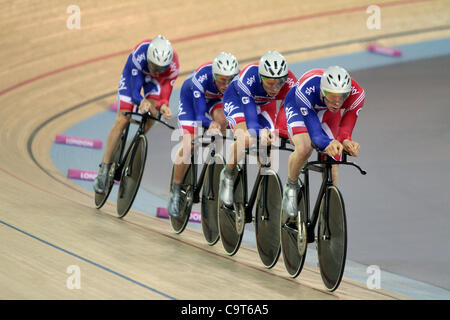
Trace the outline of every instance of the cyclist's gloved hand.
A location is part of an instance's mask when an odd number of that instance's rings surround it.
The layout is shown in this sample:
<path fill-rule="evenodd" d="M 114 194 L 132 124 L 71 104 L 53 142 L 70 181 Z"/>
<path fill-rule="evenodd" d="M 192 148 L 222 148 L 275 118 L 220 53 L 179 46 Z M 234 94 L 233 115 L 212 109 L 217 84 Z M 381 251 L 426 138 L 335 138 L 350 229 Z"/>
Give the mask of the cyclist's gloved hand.
<path fill-rule="evenodd" d="M 151 109 L 151 102 L 146 99 L 143 99 L 140 104 L 139 107 L 139 111 L 143 114 L 149 112 Z"/>
<path fill-rule="evenodd" d="M 219 123 L 215 121 L 211 121 L 210 125 L 208 129 L 208 134 L 212 135 L 219 134 L 221 131 L 221 127 Z"/>
<path fill-rule="evenodd" d="M 359 154 L 360 150 L 360 146 L 357 142 L 346 139 L 346 140 L 343 141 L 343 146 L 345 151 L 346 151 L 352 156 L 357 157 Z"/>
<path fill-rule="evenodd" d="M 163 117 L 168 120 L 169 119 L 170 119 L 172 115 L 172 111 L 171 110 L 167 105 L 163 104 L 160 109 L 160 111 Z"/>
<path fill-rule="evenodd" d="M 330 143 L 324 150 L 329 156 L 334 157 L 338 155 L 341 155 L 343 150 L 343 145 L 337 140 L 332 140 Z"/>

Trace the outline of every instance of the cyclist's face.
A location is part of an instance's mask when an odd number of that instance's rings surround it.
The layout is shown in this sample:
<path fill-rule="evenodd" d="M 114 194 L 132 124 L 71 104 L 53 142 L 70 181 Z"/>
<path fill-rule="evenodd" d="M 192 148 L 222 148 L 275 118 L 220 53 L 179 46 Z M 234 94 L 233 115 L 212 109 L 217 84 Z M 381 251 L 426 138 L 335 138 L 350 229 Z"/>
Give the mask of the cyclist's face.
<path fill-rule="evenodd" d="M 287 80 L 287 76 L 282 78 L 270 78 L 262 76 L 261 77 L 260 75 L 263 88 L 269 96 L 273 97 L 277 95 L 283 86 L 286 80 Z"/>
<path fill-rule="evenodd" d="M 234 75 L 232 76 L 227 76 L 215 74 L 214 77 L 215 84 L 218 90 L 223 94 L 234 77 Z"/>
<path fill-rule="evenodd" d="M 170 65 L 164 66 L 162 67 L 152 63 L 153 62 L 149 62 L 148 65 L 149 70 L 152 77 L 157 77 L 163 73 L 168 69 Z"/>
<path fill-rule="evenodd" d="M 341 94 L 339 93 L 335 93 L 325 92 L 325 94 L 321 93 L 323 95 L 325 104 L 327 107 L 329 111 L 334 113 L 338 111 L 342 106 L 346 98 L 348 97 L 349 93 Z"/>

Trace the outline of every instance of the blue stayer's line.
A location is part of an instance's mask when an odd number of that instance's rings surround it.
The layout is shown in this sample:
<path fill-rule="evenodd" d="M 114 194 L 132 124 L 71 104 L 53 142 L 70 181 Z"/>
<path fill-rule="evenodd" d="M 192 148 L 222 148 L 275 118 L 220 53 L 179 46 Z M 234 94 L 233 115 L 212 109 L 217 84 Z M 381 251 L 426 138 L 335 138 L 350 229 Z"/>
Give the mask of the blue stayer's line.
<path fill-rule="evenodd" d="M 102 269 L 113 274 L 142 287 L 149 290 L 161 295 L 167 298 L 173 300 L 177 299 L 166 294 L 139 282 L 119 273 L 80 256 L 76 254 L 66 250 L 60 247 L 46 241 L 26 232 L 1 220 L 0 219 L 0 223 L 19 232 L 54 248 L 68 254 L 86 262 Z"/>

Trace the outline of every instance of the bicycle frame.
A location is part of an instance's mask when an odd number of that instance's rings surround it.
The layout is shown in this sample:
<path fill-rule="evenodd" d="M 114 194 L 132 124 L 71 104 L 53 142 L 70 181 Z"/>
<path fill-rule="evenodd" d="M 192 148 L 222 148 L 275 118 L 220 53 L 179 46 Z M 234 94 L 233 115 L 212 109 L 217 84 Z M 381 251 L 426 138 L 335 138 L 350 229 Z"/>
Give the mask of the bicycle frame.
<path fill-rule="evenodd" d="M 129 130 L 130 124 L 135 124 L 139 126 L 132 140 L 130 145 L 123 156 L 123 149 L 120 156 L 116 172 L 122 172 L 124 164 L 124 159 L 127 158 L 129 153 L 132 151 L 130 164 L 134 162 L 134 158 L 137 150 L 137 146 L 134 142 L 138 139 L 139 136 L 145 134 L 145 127 L 148 120 L 154 120 L 163 124 L 173 130 L 174 128 L 161 120 L 161 115 L 160 113 L 155 117 L 148 113 L 143 114 L 135 112 L 123 112 L 123 115 L 136 115 L 141 116 L 141 121 L 136 120 L 131 118 L 128 125 L 126 129 L 124 141 L 126 142 Z M 130 166 L 126 173 L 129 177 L 132 173 L 132 167 Z"/>
<path fill-rule="evenodd" d="M 325 231 L 324 233 L 326 238 L 329 238 L 328 216 L 329 198 L 329 193 L 325 191 L 329 188 L 328 187 L 333 185 L 331 171 L 332 167 L 332 163 L 326 163 L 325 167 L 321 167 L 312 162 L 308 162 L 302 169 L 300 173 L 304 175 L 304 184 L 306 211 L 307 220 L 306 225 L 308 230 L 307 231 L 308 234 L 314 234 L 314 229 L 316 225 L 319 215 L 320 206 L 322 198 L 325 193 L 324 205 L 324 209 L 323 211 L 325 215 L 324 218 L 327 223 L 325 225 Z M 311 219 L 310 218 L 310 207 L 309 176 L 309 170 L 315 171 L 323 174 L 321 187 L 320 187 L 319 191 L 314 208 Z M 318 153 L 318 158 L 317 162 L 322 163 L 320 160 L 321 153 Z"/>
<path fill-rule="evenodd" d="M 203 147 L 208 147 L 211 149 L 207 158 L 206 163 L 203 167 L 198 180 L 197 179 L 197 166 L 193 166 L 192 175 L 194 183 L 193 190 L 193 203 L 200 203 L 200 192 L 203 186 L 204 178 L 208 167 L 209 173 L 208 177 L 209 179 L 209 184 L 213 186 L 213 178 L 214 180 L 213 172 L 214 166 L 205 165 L 210 163 L 212 158 L 214 158 L 216 150 L 215 147 L 216 136 L 211 136 L 211 142 L 201 142 Z M 205 135 L 196 137 L 192 140 L 191 144 L 194 148 L 193 152 L 191 152 L 191 164 L 194 164 L 196 152 L 196 148 L 195 147 L 198 141 L 199 140 L 205 138 Z M 208 200 L 214 200 L 215 196 L 213 188 L 210 188 L 208 196 Z M 222 138 L 225 139 L 225 137 Z"/>
<path fill-rule="evenodd" d="M 148 116 L 142 115 L 142 120 L 138 121 L 134 119 L 130 119 L 130 123 L 138 124 L 138 128 L 129 146 L 124 155 L 122 150 L 121 154 L 122 152 L 119 162 L 118 168 L 118 172 L 122 172 L 124 164 L 124 159 L 126 159 L 127 158 L 129 153 L 132 152 L 131 156 L 131 160 L 130 163 L 133 163 L 137 148 L 137 145 L 133 142 L 137 140 L 139 136 L 145 132 L 145 127 Z M 129 130 L 129 128 L 130 124 L 128 124 L 127 127 L 124 141 L 126 142 Z M 127 171 L 127 176 L 130 176 L 132 172 L 132 167 L 130 166 Z M 134 113 L 130 113 L 128 114 L 132 114 Z"/>
<path fill-rule="evenodd" d="M 263 178 L 263 175 L 261 175 L 261 168 L 270 168 L 271 164 L 270 161 L 265 164 L 261 164 L 258 169 L 257 176 L 253 186 L 251 195 L 250 196 L 250 200 L 248 200 L 248 188 L 247 165 L 247 161 L 250 150 L 257 149 L 257 157 L 259 157 L 259 140 L 258 138 L 256 148 L 246 148 L 245 153 L 244 164 L 239 168 L 238 166 L 238 175 L 234 185 L 233 190 L 236 190 L 238 184 L 240 180 L 240 176 L 243 175 L 244 200 L 245 214 L 245 222 L 248 223 L 252 221 L 252 213 L 256 198 L 259 184 Z M 267 193 L 267 183 L 265 179 L 263 182 L 263 191 L 264 189 L 263 197 L 264 205 L 266 202 L 265 198 Z M 264 210 L 264 219 L 267 219 L 267 210 Z M 269 144 L 268 149 L 269 156 L 271 151 L 271 147 Z"/>
<path fill-rule="evenodd" d="M 333 164 L 340 165 L 350 165 L 358 168 L 361 174 L 365 175 L 367 173 L 357 165 L 347 161 L 347 157 L 348 153 L 343 152 L 341 161 L 337 161 L 332 158 L 326 153 L 316 148 L 318 159 L 315 161 L 307 162 L 301 170 L 300 174 L 303 174 L 304 178 L 301 188 L 304 188 L 307 222 L 306 220 L 307 232 L 308 235 L 314 235 L 314 229 L 318 221 L 321 202 L 323 196 L 325 195 L 324 204 L 324 218 L 326 222 L 324 233 L 325 239 L 329 239 L 330 235 L 328 221 L 329 196 L 328 187 L 333 185 L 331 172 Z M 312 215 L 310 220 L 310 201 L 309 178 L 309 170 L 321 173 L 323 173 L 322 182 L 315 204 Z M 281 144 L 279 148 L 281 150 L 290 151 L 294 151 L 294 149 L 286 147 L 289 139 L 281 138 Z M 321 160 L 321 155 L 325 155 L 325 160 Z M 315 239 L 308 239 L 308 242 L 312 242 Z M 324 167 L 318 165 L 325 165 Z"/>

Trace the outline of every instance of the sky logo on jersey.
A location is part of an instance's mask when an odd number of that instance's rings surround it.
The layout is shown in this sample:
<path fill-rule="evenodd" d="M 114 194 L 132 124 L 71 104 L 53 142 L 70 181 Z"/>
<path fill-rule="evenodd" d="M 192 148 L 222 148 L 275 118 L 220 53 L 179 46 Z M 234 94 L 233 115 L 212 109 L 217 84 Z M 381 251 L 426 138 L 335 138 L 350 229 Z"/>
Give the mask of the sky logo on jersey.
<path fill-rule="evenodd" d="M 313 87 L 308 87 L 305 91 L 306 94 L 311 95 L 312 92 L 316 93 L 315 92 L 315 86 L 311 86 Z"/>
<path fill-rule="evenodd" d="M 287 121 L 291 121 L 289 120 L 294 116 L 298 114 L 296 112 L 295 114 L 295 109 L 291 106 L 289 107 L 285 107 L 285 112 Z"/>
<path fill-rule="evenodd" d="M 247 79 L 247 84 L 248 86 L 252 86 L 255 81 L 256 81 L 255 76 L 253 76 Z"/>
<path fill-rule="evenodd" d="M 178 110 L 178 116 L 180 116 L 186 114 L 187 114 L 187 113 L 183 111 L 182 103 L 180 102 Z"/>
<path fill-rule="evenodd" d="M 198 78 L 198 82 L 203 83 L 205 79 L 206 80 L 207 79 L 207 75 L 205 74 L 203 75 Z"/>
<path fill-rule="evenodd" d="M 122 90 L 127 89 L 125 81 L 126 79 L 122 74 L 120 79 L 118 91 Z"/>
<path fill-rule="evenodd" d="M 291 88 L 295 86 L 295 83 L 293 79 L 288 77 L 286 81 L 287 85 L 288 83 L 289 88 Z"/>
<path fill-rule="evenodd" d="M 242 100 L 243 104 L 248 104 L 250 101 L 249 97 L 242 97 Z"/>
<path fill-rule="evenodd" d="M 303 116 L 307 116 L 308 114 L 308 108 L 302 107 L 300 109 L 301 113 Z"/>
<path fill-rule="evenodd" d="M 136 61 L 139 63 L 141 63 L 141 61 L 145 59 L 145 55 L 146 54 L 142 53 L 140 54 L 136 57 Z"/>
<path fill-rule="evenodd" d="M 223 107 L 224 113 L 229 115 L 230 114 L 235 110 L 238 109 L 238 106 L 233 105 L 233 103 L 232 102 L 229 102 L 225 103 Z"/>

